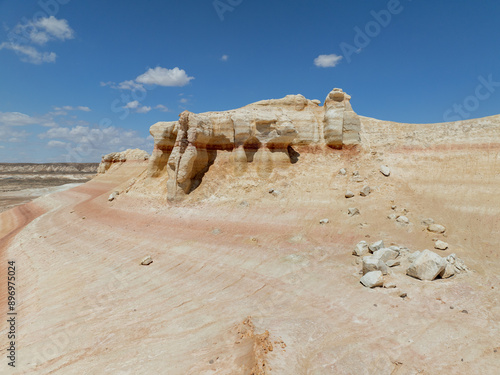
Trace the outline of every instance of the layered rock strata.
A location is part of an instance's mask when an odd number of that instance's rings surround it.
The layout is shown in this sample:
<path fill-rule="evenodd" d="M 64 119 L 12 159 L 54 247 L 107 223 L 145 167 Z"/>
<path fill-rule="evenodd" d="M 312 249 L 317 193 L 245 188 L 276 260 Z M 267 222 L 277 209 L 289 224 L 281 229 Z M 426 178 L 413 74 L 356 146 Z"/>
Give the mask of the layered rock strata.
<path fill-rule="evenodd" d="M 293 164 L 299 159 L 292 145 L 322 144 L 335 148 L 360 144 L 360 121 L 350 104 L 350 97 L 340 89 L 335 89 L 325 98 L 324 106 L 320 106 L 318 100 L 309 100 L 301 95 L 289 95 L 284 98 L 260 101 L 235 110 L 197 114 L 186 111 L 180 114 L 178 122 L 158 122 L 151 127 L 150 132 L 154 139 L 154 149 L 148 165 L 148 176 L 154 178 L 168 174 L 167 190 L 169 199 L 179 198 L 195 189 L 199 185 L 204 174 L 215 160 L 218 151 L 232 151 L 236 172 L 244 173 L 249 163 L 255 163 L 259 174 L 265 176 L 270 174 L 276 165 Z"/>

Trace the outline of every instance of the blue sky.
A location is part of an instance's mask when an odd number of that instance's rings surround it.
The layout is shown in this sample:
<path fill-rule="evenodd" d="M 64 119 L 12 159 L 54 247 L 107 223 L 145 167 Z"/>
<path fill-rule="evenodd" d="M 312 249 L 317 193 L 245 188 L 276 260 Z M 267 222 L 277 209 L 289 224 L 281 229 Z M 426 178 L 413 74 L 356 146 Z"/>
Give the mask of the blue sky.
<path fill-rule="evenodd" d="M 174 121 L 184 109 L 196 112 L 237 108 L 255 101 L 299 93 L 310 99 L 323 99 L 332 88 L 340 87 L 351 95 L 353 108 L 360 115 L 401 122 L 424 123 L 482 117 L 500 113 L 500 51 L 499 2 L 492 0 L 473 1 L 457 0 L 428 1 L 420 0 L 358 1 L 320 0 L 222 0 L 144 1 L 50 0 L 30 1 L 0 0 L 0 162 L 99 161 L 102 154 L 134 147 L 153 150 L 148 128 L 157 121 Z"/>

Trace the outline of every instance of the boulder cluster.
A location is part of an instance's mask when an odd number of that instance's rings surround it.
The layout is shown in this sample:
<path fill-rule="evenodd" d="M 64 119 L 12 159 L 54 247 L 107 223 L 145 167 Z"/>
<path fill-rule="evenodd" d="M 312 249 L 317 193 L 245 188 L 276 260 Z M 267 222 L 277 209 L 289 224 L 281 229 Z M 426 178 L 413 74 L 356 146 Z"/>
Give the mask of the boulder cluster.
<path fill-rule="evenodd" d="M 356 256 L 362 257 L 362 276 L 360 282 L 366 287 L 372 288 L 384 286 L 384 276 L 390 272 L 390 268 L 399 266 L 403 263 L 407 263 L 406 275 L 425 281 L 431 281 L 439 277 L 445 279 L 453 276 L 458 273 L 468 271 L 463 261 L 454 254 L 443 257 L 429 250 L 411 252 L 407 247 L 392 246 L 386 247 L 383 241 L 381 240 L 369 244 L 365 241 L 360 241 L 355 247 L 352 253 Z"/>

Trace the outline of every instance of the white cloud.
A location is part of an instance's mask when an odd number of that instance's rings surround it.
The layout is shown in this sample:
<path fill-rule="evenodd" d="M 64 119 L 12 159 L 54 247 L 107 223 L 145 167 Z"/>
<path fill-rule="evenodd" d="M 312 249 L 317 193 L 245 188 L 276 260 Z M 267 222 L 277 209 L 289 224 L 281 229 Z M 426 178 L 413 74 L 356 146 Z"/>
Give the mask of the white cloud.
<path fill-rule="evenodd" d="M 64 111 L 79 111 L 90 112 L 91 110 L 89 107 L 85 106 L 64 106 L 62 107 L 54 107 L 54 110 L 58 111 L 62 111 L 60 114 L 67 114 L 63 112 Z"/>
<path fill-rule="evenodd" d="M 137 108 L 139 106 L 139 102 L 136 100 L 133 101 L 128 103 L 123 107 L 126 108 L 134 109 Z"/>
<path fill-rule="evenodd" d="M 9 126 L 22 126 L 31 125 L 39 123 L 39 120 L 35 118 L 25 114 L 17 112 L 0 112 L 0 125 Z"/>
<path fill-rule="evenodd" d="M 316 58 L 314 59 L 314 63 L 316 66 L 325 68 L 330 67 L 335 67 L 340 61 L 343 57 L 335 54 L 332 54 L 328 55 L 320 55 Z"/>
<path fill-rule="evenodd" d="M 66 143 L 61 141 L 53 140 L 52 140 L 47 143 L 48 147 L 53 148 L 60 147 L 64 147 L 68 144 Z"/>
<path fill-rule="evenodd" d="M 57 55 L 53 52 L 41 52 L 32 46 L 22 45 L 17 44 L 9 42 L 4 42 L 0 44 L 0 50 L 5 49 L 9 49 L 14 51 L 21 57 L 21 61 L 36 64 L 41 64 L 45 62 L 55 62 Z"/>
<path fill-rule="evenodd" d="M 228 55 L 224 55 L 221 57 L 221 61 L 228 61 L 229 57 Z"/>
<path fill-rule="evenodd" d="M 147 70 L 145 73 L 139 76 L 135 79 L 137 83 L 156 85 L 169 87 L 174 86 L 184 86 L 188 84 L 194 77 L 189 77 L 184 70 L 177 67 L 172 69 L 168 69 L 157 66 L 156 68 Z"/>
<path fill-rule="evenodd" d="M 187 104 L 189 101 L 190 100 L 186 98 L 182 98 L 178 101 L 183 104 Z"/>
<path fill-rule="evenodd" d="M 52 128 L 38 137 L 41 139 L 49 139 L 49 143 L 54 147 L 63 147 L 67 153 L 60 156 L 69 161 L 80 161 L 99 160 L 102 155 L 131 148 L 140 148 L 149 151 L 153 146 L 153 142 L 149 136 L 145 138 L 138 135 L 136 131 L 125 130 L 111 126 L 104 128 L 93 128 L 86 126 L 76 126 L 71 128 L 67 127 Z"/>
<path fill-rule="evenodd" d="M 0 149 L 4 149 L 5 147 L 6 146 L 0 145 Z"/>
<path fill-rule="evenodd" d="M 143 106 L 136 109 L 137 114 L 138 113 L 147 113 L 153 109 L 149 106 Z"/>
<path fill-rule="evenodd" d="M 17 24 L 13 29 L 11 33 L 11 37 L 9 42 L 0 43 L 0 50 L 5 49 L 12 50 L 20 57 L 21 61 L 34 64 L 55 63 L 57 56 L 54 52 L 45 52 L 41 51 L 29 44 L 44 45 L 49 41 L 58 40 L 62 41 L 74 38 L 74 32 L 65 19 L 58 19 L 52 16 L 39 19 L 36 21 L 29 21 L 23 24 Z"/>
<path fill-rule="evenodd" d="M 14 32 L 19 35 L 22 35 L 28 38 L 31 43 L 43 45 L 52 40 L 60 40 L 62 41 L 74 38 L 74 30 L 72 30 L 66 19 L 58 19 L 53 16 L 48 17 L 42 18 L 35 22 L 30 21 L 24 24 L 19 24 L 14 27 Z"/>
<path fill-rule="evenodd" d="M 140 103 L 136 100 L 133 101 L 128 103 L 122 108 L 127 108 L 135 110 L 136 113 L 147 113 L 152 110 L 152 108 L 148 106 L 140 106 Z"/>
<path fill-rule="evenodd" d="M 156 109 L 162 112 L 169 112 L 169 109 L 165 106 L 161 104 L 158 105 L 153 108 Z"/>

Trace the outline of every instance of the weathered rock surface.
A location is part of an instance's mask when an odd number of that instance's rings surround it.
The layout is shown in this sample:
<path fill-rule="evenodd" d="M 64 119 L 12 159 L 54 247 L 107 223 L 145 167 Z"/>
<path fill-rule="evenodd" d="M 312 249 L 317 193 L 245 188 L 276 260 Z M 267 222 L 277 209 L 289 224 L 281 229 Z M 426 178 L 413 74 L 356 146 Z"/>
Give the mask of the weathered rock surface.
<path fill-rule="evenodd" d="M 153 264 L 153 260 L 151 256 L 146 256 L 146 257 L 142 259 L 141 264 L 141 265 L 145 265 L 146 266 L 151 264 L 152 262 Z"/>
<path fill-rule="evenodd" d="M 448 243 L 445 242 L 440 240 L 437 240 L 434 245 L 434 248 L 437 249 L 442 250 L 446 250 L 448 247 L 449 246 Z"/>
<path fill-rule="evenodd" d="M 384 262 L 387 262 L 388 260 L 392 260 L 396 259 L 399 255 L 399 252 L 395 250 L 388 248 L 382 248 L 373 252 L 373 257 L 380 259 Z"/>
<path fill-rule="evenodd" d="M 400 217 L 399 215 L 396 219 L 397 222 L 403 224 L 409 224 L 410 222 L 408 218 L 406 216 L 402 215 Z"/>
<path fill-rule="evenodd" d="M 384 261 L 377 257 L 373 256 L 364 256 L 362 260 L 362 271 L 363 275 L 369 272 L 377 270 L 381 271 L 383 274 L 387 274 L 388 270 L 388 268 Z"/>
<path fill-rule="evenodd" d="M 447 229 L 443 226 L 439 224 L 430 224 L 427 228 L 428 231 L 435 233 L 444 233 L 446 230 Z"/>
<path fill-rule="evenodd" d="M 381 271 L 373 271 L 366 273 L 360 280 L 361 284 L 362 284 L 366 287 L 372 288 L 377 287 L 382 287 L 383 285 L 383 275 Z"/>
<path fill-rule="evenodd" d="M 129 161 L 147 161 L 150 157 L 147 152 L 139 149 L 129 149 L 124 151 L 111 153 L 104 156 L 102 158 L 98 168 L 98 174 L 102 174 L 106 172 L 113 164 L 118 163 L 123 163 Z"/>
<path fill-rule="evenodd" d="M 292 145 L 323 144 L 336 148 L 360 144 L 360 119 L 354 112 L 350 104 L 350 97 L 340 89 L 335 89 L 327 96 L 324 107 L 300 95 L 289 95 L 284 98 L 260 101 L 235 110 L 197 114 L 186 111 L 180 114 L 178 122 L 159 122 L 151 127 L 150 132 L 154 139 L 155 144 L 147 173 L 149 177 L 158 177 L 168 173 L 167 191 L 169 199 L 181 198 L 199 186 L 204 175 L 215 161 L 218 151 L 232 151 L 236 173 L 244 173 L 248 163 L 255 163 L 260 177 L 268 177 L 276 166 L 297 163 L 298 156 Z"/>
<path fill-rule="evenodd" d="M 379 240 L 369 245 L 369 249 L 372 253 L 376 251 L 385 247 L 384 244 L 385 243 L 381 240 Z"/>
<path fill-rule="evenodd" d="M 356 246 L 354 250 L 353 251 L 353 255 L 359 256 L 363 256 L 369 253 L 368 245 L 366 241 L 360 241 Z"/>
<path fill-rule="evenodd" d="M 388 166 L 384 165 L 383 164 L 380 168 L 380 172 L 385 176 L 388 177 L 390 174 L 390 168 Z"/>
<path fill-rule="evenodd" d="M 445 259 L 434 253 L 426 249 L 421 252 L 415 259 L 407 270 L 407 275 L 420 279 L 420 280 L 429 281 L 433 280 L 444 271 L 447 263 Z"/>
<path fill-rule="evenodd" d="M 348 215 L 352 217 L 352 216 L 359 215 L 360 213 L 359 209 L 357 208 L 348 208 Z"/>
<path fill-rule="evenodd" d="M 350 198 L 354 197 L 354 193 L 352 191 L 348 190 L 347 190 L 345 194 L 345 198 Z"/>
<path fill-rule="evenodd" d="M 371 188 L 367 185 L 366 185 L 361 189 L 360 193 L 360 197 L 361 196 L 365 197 L 369 195 L 371 191 Z"/>

